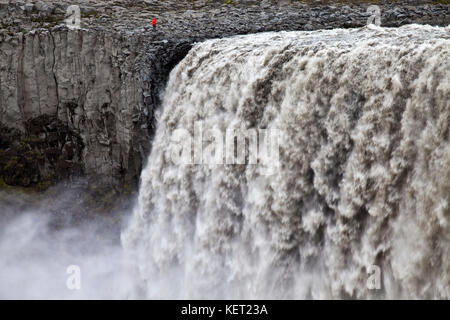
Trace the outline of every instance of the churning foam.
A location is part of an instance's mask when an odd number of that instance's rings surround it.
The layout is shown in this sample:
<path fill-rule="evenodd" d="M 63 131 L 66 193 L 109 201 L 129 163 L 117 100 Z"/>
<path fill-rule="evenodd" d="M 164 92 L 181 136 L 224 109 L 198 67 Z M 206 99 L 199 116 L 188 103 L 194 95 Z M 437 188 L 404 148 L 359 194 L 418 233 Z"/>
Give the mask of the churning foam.
<path fill-rule="evenodd" d="M 399 28 L 364 27 L 360 29 L 267 33 L 207 41 L 196 45 L 171 74 L 166 90 L 151 155 L 141 177 L 139 200 L 128 228 L 122 235 L 122 243 L 132 259 L 143 285 L 140 292 L 151 298 L 450 298 L 450 33 L 448 28 L 410 25 Z M 200 120 L 206 130 L 224 130 L 272 129 L 281 130 L 279 145 L 280 168 L 272 175 L 262 175 L 257 165 L 240 164 L 230 165 L 173 164 L 169 153 L 175 131 L 182 128 L 194 136 L 194 126 Z M 367 284 L 373 265 L 380 269 L 380 289 L 370 289 Z"/>

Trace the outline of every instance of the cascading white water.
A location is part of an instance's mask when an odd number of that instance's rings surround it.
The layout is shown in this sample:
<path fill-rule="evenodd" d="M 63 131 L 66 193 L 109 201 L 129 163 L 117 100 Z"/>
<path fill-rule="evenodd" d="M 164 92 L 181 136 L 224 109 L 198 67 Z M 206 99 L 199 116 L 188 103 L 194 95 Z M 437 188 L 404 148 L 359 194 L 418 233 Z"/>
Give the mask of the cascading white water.
<path fill-rule="evenodd" d="M 129 226 L 122 236 L 123 245 L 135 263 L 146 298 L 450 298 L 450 28 L 410 25 L 399 28 L 366 27 L 361 29 L 268 33 L 207 41 L 196 45 L 172 73 L 167 86 L 151 154 L 141 177 L 139 200 Z M 280 168 L 272 175 L 262 175 L 257 165 L 181 165 L 172 163 L 170 153 L 176 129 L 185 129 L 194 137 L 194 124 L 200 120 L 204 129 L 279 129 L 282 133 L 279 138 Z M 380 290 L 368 289 L 368 280 L 377 267 L 381 272 Z"/>

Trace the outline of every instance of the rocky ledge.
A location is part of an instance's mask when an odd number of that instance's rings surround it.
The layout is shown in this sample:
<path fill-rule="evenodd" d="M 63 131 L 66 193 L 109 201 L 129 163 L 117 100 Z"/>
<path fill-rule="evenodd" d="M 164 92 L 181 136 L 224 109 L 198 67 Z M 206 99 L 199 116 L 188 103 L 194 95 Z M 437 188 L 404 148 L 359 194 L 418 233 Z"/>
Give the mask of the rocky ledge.
<path fill-rule="evenodd" d="M 0 1 L 0 179 L 3 184 L 43 189 L 59 181 L 67 181 L 82 176 L 87 177 L 90 183 L 121 193 L 137 187 L 141 170 L 151 147 L 151 139 L 154 129 L 154 111 L 160 104 L 160 96 L 171 69 L 184 57 L 194 43 L 205 39 L 268 31 L 293 30 L 306 30 L 360 27 L 366 25 L 369 15 L 366 11 L 370 3 L 319 1 L 151 1 L 85 1 L 77 0 L 62 3 L 58 1 Z M 447 26 L 450 22 L 450 1 L 372 1 L 380 5 L 382 26 L 393 27 L 413 23 Z M 68 6 L 73 4 L 80 6 L 81 29 L 69 30 L 65 21 Z M 152 27 L 152 21 L 157 18 L 157 25 Z"/>

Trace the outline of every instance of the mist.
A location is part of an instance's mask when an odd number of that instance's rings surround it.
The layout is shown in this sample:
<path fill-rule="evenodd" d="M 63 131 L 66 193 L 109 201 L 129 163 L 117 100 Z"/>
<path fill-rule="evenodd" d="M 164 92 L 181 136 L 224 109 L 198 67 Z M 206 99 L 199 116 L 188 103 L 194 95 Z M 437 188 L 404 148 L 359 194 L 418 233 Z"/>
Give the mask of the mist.
<path fill-rule="evenodd" d="M 81 192 L 73 188 L 58 186 L 37 199 L 36 195 L 12 194 L 0 192 L 1 213 L 0 229 L 0 299 L 123 299 L 128 297 L 132 283 L 119 239 L 122 222 L 116 223 L 108 214 L 113 216 L 119 213 L 106 213 L 88 217 L 79 201 Z M 73 272 L 68 266 L 79 266 L 80 284 L 79 289 L 69 285 Z"/>

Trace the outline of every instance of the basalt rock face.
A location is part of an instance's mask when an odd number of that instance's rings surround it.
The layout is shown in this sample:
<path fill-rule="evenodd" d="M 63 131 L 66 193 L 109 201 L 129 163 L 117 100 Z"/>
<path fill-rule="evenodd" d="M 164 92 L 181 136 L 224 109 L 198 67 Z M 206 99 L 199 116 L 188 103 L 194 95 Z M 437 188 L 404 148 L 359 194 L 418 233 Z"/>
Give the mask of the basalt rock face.
<path fill-rule="evenodd" d="M 74 174 L 83 174 L 100 179 L 107 184 L 115 183 L 121 179 L 136 179 L 139 175 L 141 160 L 147 153 L 148 132 L 147 127 L 148 120 L 143 99 L 142 83 L 133 70 L 139 44 L 127 39 L 116 38 L 96 32 L 63 30 L 57 31 L 40 30 L 16 36 L 1 42 L 1 109 L 0 121 L 7 131 L 15 131 L 17 137 L 13 144 L 8 144 L 6 139 L 3 160 L 8 162 L 8 158 L 23 156 L 22 149 L 28 149 L 42 156 L 42 165 L 38 165 L 32 181 L 9 179 L 5 182 L 25 186 L 32 182 L 59 180 Z M 8 177 L 7 169 L 12 166 L 7 163 L 3 168 L 3 175 Z"/>
<path fill-rule="evenodd" d="M 54 1 L 1 1 L 0 7 L 0 176 L 7 184 L 25 186 L 47 184 L 83 175 L 103 186 L 137 185 L 140 173 L 151 147 L 151 140 L 155 126 L 154 111 L 160 104 L 160 95 L 171 70 L 187 53 L 195 42 L 213 38 L 267 31 L 324 29 L 356 27 L 365 25 L 368 17 L 366 13 L 367 5 L 333 5 L 309 6 L 305 4 L 277 5 L 265 0 L 256 6 L 237 1 L 235 6 L 203 1 L 186 2 L 138 1 L 72 1 L 81 7 L 81 29 L 69 30 L 63 21 L 68 4 Z M 412 5 L 382 4 L 382 25 L 397 26 L 410 23 L 423 23 L 445 26 L 450 22 L 449 5 Z M 158 18 L 157 27 L 151 27 L 151 20 Z"/>
<path fill-rule="evenodd" d="M 50 185 L 52 181 L 56 181 L 65 179 L 75 175 L 79 176 L 83 173 L 82 152 L 84 144 L 80 136 L 65 123 L 51 115 L 44 114 L 24 122 L 26 135 L 20 130 L 0 125 L 1 134 L 2 136 L 0 154 L 0 166 L 2 170 L 3 179 L 6 184 L 26 187 L 37 185 L 38 189 L 44 189 Z"/>

